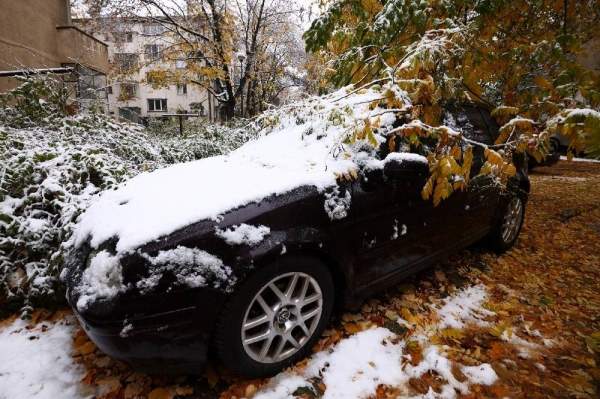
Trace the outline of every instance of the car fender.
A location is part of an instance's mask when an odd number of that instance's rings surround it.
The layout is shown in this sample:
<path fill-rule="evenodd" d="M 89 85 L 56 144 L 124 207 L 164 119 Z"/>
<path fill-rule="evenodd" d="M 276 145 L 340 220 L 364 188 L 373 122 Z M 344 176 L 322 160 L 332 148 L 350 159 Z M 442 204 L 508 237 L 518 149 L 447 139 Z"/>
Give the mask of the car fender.
<path fill-rule="evenodd" d="M 237 277 L 242 282 L 251 270 L 273 262 L 283 256 L 306 255 L 312 256 L 318 259 L 327 266 L 332 275 L 336 288 L 336 294 L 340 303 L 345 301 L 346 288 L 352 283 L 352 268 L 342 268 L 344 264 L 348 265 L 350 260 L 344 261 L 342 254 L 337 251 L 332 237 L 324 231 L 310 227 L 301 227 L 280 231 L 271 231 L 270 236 L 257 245 L 238 255 L 237 271 L 242 272 Z"/>

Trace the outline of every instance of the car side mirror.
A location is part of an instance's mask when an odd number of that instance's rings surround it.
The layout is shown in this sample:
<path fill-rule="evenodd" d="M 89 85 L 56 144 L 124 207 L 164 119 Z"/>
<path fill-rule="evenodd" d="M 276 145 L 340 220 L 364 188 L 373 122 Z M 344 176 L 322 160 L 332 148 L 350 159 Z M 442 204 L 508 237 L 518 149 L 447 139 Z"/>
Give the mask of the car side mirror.
<path fill-rule="evenodd" d="M 364 191 L 371 191 L 384 184 L 383 170 L 380 168 L 366 168 L 361 171 L 360 185 Z"/>
<path fill-rule="evenodd" d="M 429 166 L 426 159 L 423 157 L 415 154 L 399 153 L 393 153 L 388 155 L 384 161 L 385 163 L 383 171 L 383 175 L 388 182 L 397 183 L 405 181 L 424 185 L 429 175 Z"/>

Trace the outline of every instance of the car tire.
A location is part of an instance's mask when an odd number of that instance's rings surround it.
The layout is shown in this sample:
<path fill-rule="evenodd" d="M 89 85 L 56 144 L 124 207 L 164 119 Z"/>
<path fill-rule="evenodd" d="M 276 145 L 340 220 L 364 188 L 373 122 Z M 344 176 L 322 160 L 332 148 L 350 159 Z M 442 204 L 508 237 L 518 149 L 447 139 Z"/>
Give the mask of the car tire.
<path fill-rule="evenodd" d="M 497 220 L 488 237 L 488 241 L 492 249 L 498 253 L 503 253 L 512 247 L 515 243 L 520 233 L 524 221 L 525 211 L 525 207 L 527 200 L 527 195 L 522 192 L 511 192 L 503 203 Z"/>
<path fill-rule="evenodd" d="M 255 378 L 273 375 L 306 356 L 328 323 L 334 306 L 334 284 L 330 273 L 326 265 L 317 258 L 306 256 L 285 256 L 252 272 L 236 291 L 226 305 L 218 320 L 214 336 L 215 351 L 218 359 L 226 368 L 238 375 Z"/>

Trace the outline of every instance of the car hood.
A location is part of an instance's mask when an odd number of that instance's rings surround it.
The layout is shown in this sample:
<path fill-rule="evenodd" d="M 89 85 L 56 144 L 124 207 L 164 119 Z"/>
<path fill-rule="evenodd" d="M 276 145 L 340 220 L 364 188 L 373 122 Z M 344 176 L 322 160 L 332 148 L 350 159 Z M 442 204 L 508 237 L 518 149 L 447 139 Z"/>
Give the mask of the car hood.
<path fill-rule="evenodd" d="M 96 247 L 111 238 L 117 238 L 116 252 L 125 252 L 203 219 L 218 219 L 224 212 L 258 201 L 271 195 L 283 194 L 302 186 L 314 186 L 320 191 L 336 184 L 336 174 L 356 166 L 349 160 L 335 160 L 328 155 L 334 143 L 328 138 L 311 141 L 302 140 L 299 146 L 290 148 L 290 138 L 300 133 L 292 131 L 271 134 L 246 145 L 227 156 L 218 156 L 172 166 L 149 173 L 143 173 L 122 184 L 118 189 L 106 192 L 82 215 L 74 234 L 75 244 L 79 245 L 89 240 L 91 246 Z"/>

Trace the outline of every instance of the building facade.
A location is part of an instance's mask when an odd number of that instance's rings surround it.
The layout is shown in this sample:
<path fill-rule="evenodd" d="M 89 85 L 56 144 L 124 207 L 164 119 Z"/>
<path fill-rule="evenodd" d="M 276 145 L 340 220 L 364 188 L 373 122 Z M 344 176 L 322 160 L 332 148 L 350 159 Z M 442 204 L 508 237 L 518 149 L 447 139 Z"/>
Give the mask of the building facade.
<path fill-rule="evenodd" d="M 73 89 L 73 96 L 84 105 L 91 100 L 106 102 L 106 75 L 109 69 L 108 56 L 108 45 L 72 24 L 69 0 L 34 0 L 18 1 L 0 0 L 0 92 L 4 92 L 17 86 L 20 82 L 14 77 L 31 73 L 51 73 L 60 78 Z"/>
<path fill-rule="evenodd" d="M 94 32 L 97 37 L 108 44 L 108 53 L 111 66 L 108 84 L 108 94 L 109 112 L 116 117 L 144 123 L 153 118 L 163 118 L 168 115 L 180 113 L 206 118 L 211 121 L 215 120 L 215 99 L 204 89 L 183 79 L 174 79 L 173 76 L 183 75 L 187 65 L 185 60 L 169 59 L 162 54 L 172 46 L 173 40 L 160 23 L 142 18 L 113 18 L 100 21 L 79 20 L 75 22 Z M 165 73 L 169 73 L 169 79 L 163 78 Z M 95 23 L 95 28 L 90 27 L 89 23 Z"/>

